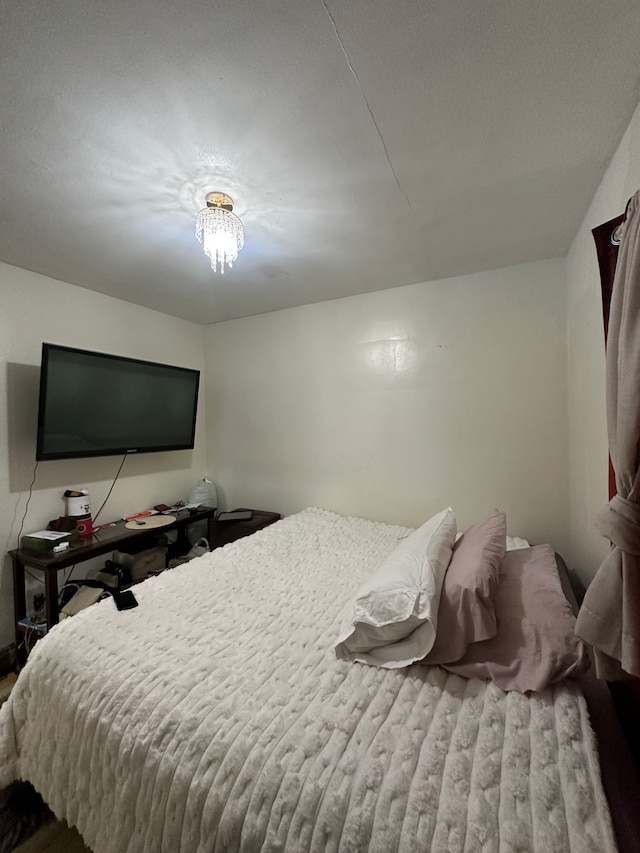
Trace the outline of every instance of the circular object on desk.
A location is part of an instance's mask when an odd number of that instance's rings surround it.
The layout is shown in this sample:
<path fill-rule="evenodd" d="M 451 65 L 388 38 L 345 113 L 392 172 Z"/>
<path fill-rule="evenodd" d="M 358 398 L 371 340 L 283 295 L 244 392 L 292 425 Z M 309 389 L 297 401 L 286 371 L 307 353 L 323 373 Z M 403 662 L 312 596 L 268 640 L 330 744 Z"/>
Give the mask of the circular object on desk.
<path fill-rule="evenodd" d="M 171 515 L 155 515 L 139 519 L 143 523 L 141 524 L 134 521 L 130 521 L 125 524 L 125 528 L 133 530 L 142 530 L 163 527 L 176 521 L 176 517 Z"/>

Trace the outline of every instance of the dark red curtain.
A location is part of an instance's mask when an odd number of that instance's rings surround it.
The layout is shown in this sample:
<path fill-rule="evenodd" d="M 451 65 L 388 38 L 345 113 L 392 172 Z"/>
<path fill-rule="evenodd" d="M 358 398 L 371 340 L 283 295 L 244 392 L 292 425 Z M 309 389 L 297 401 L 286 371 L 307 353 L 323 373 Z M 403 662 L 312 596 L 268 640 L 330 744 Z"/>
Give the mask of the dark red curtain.
<path fill-rule="evenodd" d="M 607 340 L 609 313 L 618 252 L 618 245 L 613 238 L 616 228 L 624 221 L 625 217 L 623 214 L 598 226 L 592 230 L 597 252 L 601 281 L 602 302 L 605 344 Z M 614 470 L 609 459 L 609 499 L 616 493 Z"/>

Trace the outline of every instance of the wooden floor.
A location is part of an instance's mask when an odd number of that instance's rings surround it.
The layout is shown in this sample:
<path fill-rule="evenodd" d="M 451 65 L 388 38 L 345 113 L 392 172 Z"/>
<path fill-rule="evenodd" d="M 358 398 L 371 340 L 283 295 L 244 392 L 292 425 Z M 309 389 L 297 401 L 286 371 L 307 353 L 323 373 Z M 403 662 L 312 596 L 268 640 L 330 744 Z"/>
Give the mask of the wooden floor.
<path fill-rule="evenodd" d="M 0 678 L 0 706 L 7 699 L 16 680 L 17 676 L 13 673 L 10 673 L 4 677 Z"/>
<path fill-rule="evenodd" d="M 54 821 L 41 829 L 34 835 L 14 850 L 14 853 L 92 853 L 84 844 L 80 835 L 73 829 L 68 827 L 66 823 L 58 821 Z"/>

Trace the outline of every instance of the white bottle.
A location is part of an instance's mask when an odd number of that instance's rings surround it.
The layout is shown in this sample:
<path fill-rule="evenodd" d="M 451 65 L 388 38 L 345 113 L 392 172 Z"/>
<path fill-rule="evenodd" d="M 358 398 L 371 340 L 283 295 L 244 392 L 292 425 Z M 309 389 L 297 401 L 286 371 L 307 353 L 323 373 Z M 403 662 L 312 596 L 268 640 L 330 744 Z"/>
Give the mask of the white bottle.
<path fill-rule="evenodd" d="M 66 503 L 66 515 L 71 517 L 86 516 L 91 516 L 91 505 L 88 489 L 74 490 L 67 489 L 63 496 Z"/>

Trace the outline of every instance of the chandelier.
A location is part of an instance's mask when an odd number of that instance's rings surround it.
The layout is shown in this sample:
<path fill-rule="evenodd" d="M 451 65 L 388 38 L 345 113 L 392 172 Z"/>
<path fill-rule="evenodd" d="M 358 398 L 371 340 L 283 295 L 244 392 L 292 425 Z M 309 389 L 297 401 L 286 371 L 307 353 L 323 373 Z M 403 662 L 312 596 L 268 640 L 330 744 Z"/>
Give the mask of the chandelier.
<path fill-rule="evenodd" d="M 233 212 L 233 199 L 224 193 L 216 192 L 209 192 L 206 197 L 207 206 L 197 214 L 195 232 L 198 239 L 203 244 L 204 252 L 209 257 L 213 271 L 218 273 L 218 265 L 223 275 L 226 263 L 230 269 L 244 245 L 244 232 L 242 222 Z"/>

